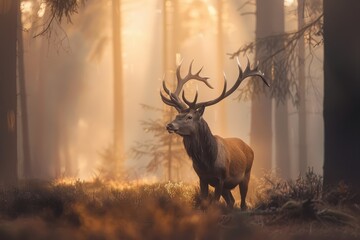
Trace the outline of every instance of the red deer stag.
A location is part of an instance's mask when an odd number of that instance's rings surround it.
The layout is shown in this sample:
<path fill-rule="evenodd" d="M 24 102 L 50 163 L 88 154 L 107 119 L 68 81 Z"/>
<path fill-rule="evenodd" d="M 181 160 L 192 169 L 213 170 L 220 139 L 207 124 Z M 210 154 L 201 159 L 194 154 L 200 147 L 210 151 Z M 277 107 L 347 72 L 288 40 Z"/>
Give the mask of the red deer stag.
<path fill-rule="evenodd" d="M 175 108 L 179 113 L 173 121 L 166 126 L 169 133 L 175 133 L 183 137 L 183 141 L 185 148 L 193 163 L 193 167 L 200 180 L 200 195 L 203 200 L 208 197 L 208 190 L 209 184 L 215 188 L 215 200 L 218 201 L 222 195 L 228 206 L 232 208 L 235 201 L 230 190 L 239 185 L 241 200 L 241 209 L 246 209 L 246 197 L 250 175 L 251 168 L 253 163 L 254 154 L 251 148 L 239 138 L 223 138 L 219 136 L 213 135 L 207 123 L 203 118 L 205 107 L 213 105 L 219 102 L 234 92 L 245 78 L 253 76 L 258 76 L 269 86 L 262 72 L 258 70 L 257 66 L 253 69 L 250 68 L 250 64 L 248 59 L 247 66 L 243 71 L 238 59 L 239 75 L 234 85 L 228 90 L 226 78 L 224 74 L 224 85 L 223 90 L 219 97 L 209 101 L 197 103 L 198 94 L 197 90 L 193 101 L 189 101 L 186 97 L 182 89 L 185 83 L 191 80 L 195 80 L 205 83 L 209 88 L 213 88 L 208 81 L 208 77 L 200 77 L 201 68 L 196 74 L 192 73 L 192 62 L 191 62 L 188 73 L 183 79 L 180 73 L 181 63 L 177 68 L 176 72 L 177 82 L 176 90 L 172 92 L 166 87 L 165 80 L 163 80 L 163 91 L 168 95 L 166 96 L 160 91 L 161 98 L 164 103 Z M 182 90 L 182 100 L 179 96 Z"/>

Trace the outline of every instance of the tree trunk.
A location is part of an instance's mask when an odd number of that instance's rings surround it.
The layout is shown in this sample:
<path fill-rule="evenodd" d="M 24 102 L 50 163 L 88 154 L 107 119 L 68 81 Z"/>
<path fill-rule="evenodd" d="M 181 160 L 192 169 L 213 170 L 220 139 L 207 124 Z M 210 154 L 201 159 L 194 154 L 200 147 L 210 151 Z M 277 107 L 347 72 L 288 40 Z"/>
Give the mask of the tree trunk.
<path fill-rule="evenodd" d="M 16 64 L 17 53 L 16 49 L 17 39 L 17 15 L 19 7 L 19 0 L 3 0 L 0 6 L 0 32 L 2 37 L 0 39 L 0 120 L 0 184 L 15 184 L 17 181 L 17 126 L 17 99 L 16 76 Z"/>
<path fill-rule="evenodd" d="M 163 3 L 164 14 L 163 17 L 163 47 L 163 67 L 166 77 L 169 81 L 171 90 L 175 84 L 175 71 L 178 59 L 176 55 L 178 46 L 178 38 L 180 34 L 177 35 L 177 31 L 180 31 L 180 27 L 176 20 L 179 14 L 178 12 L 177 1 L 164 0 Z M 173 180 L 173 165 L 174 159 L 172 151 L 174 145 L 176 145 L 176 139 L 170 134 L 168 134 L 168 157 L 166 166 L 167 170 L 167 180 L 169 181 Z M 169 112 L 164 108 L 164 113 L 163 118 L 168 122 L 172 120 L 176 113 L 172 107 Z M 168 108 L 169 107 L 164 105 L 165 108 Z"/>
<path fill-rule="evenodd" d="M 277 100 L 277 105 L 274 104 L 275 112 L 274 110 L 275 132 L 275 157 L 276 167 L 279 171 L 279 175 L 286 180 L 291 178 L 291 171 L 289 143 L 288 116 L 288 102 L 286 97 L 283 102 Z M 272 5 L 274 13 L 273 17 L 271 18 L 273 23 L 273 30 L 275 34 L 285 34 L 284 9 L 284 5 L 283 1 L 275 1 Z M 282 86 L 286 86 L 287 77 L 287 73 L 283 63 L 284 59 L 283 55 L 284 54 L 280 53 L 275 56 L 273 62 L 274 66 L 274 78 L 278 82 L 275 84 L 281 84 Z M 274 45 L 273 51 L 283 48 L 285 43 L 283 39 L 279 39 L 275 43 L 271 43 Z"/>
<path fill-rule="evenodd" d="M 123 166 L 124 154 L 124 131 L 123 94 L 122 64 L 121 47 L 122 43 L 121 38 L 121 0 L 114 0 L 112 1 L 113 26 L 113 59 L 114 63 L 113 67 L 114 81 L 114 142 L 115 158 L 117 162 L 115 167 L 119 170 L 121 170 Z"/>
<path fill-rule="evenodd" d="M 358 11 L 360 8 L 360 1 L 356 0 L 335 1 L 329 0 L 324 0 L 324 90 L 324 115 L 325 147 L 324 172 L 324 182 L 325 186 L 333 186 L 342 181 L 358 190 L 360 189 L 360 176 L 359 172 L 360 166 L 360 73 L 360 28 L 350 25 L 360 23 L 360 15 Z"/>
<path fill-rule="evenodd" d="M 275 108 L 275 123 L 276 155 L 276 167 L 279 171 L 279 176 L 285 179 L 291 179 L 291 164 L 290 159 L 289 142 L 288 119 L 288 114 L 287 101 L 284 103 L 279 103 Z"/>
<path fill-rule="evenodd" d="M 23 177 L 26 179 L 31 177 L 31 157 L 30 150 L 29 133 L 28 110 L 27 102 L 26 85 L 25 76 L 24 55 L 23 38 L 23 34 L 21 19 L 21 13 L 19 8 L 18 13 L 18 25 L 19 23 L 18 32 L 18 74 L 19 80 L 20 100 L 21 124 L 22 140 L 23 162 Z"/>
<path fill-rule="evenodd" d="M 307 158 L 307 133 L 306 110 L 306 90 L 305 67 L 305 41 L 304 36 L 301 36 L 298 41 L 298 70 L 299 92 L 299 111 L 298 115 L 299 119 L 299 125 L 298 129 L 299 135 L 299 170 L 301 174 L 305 174 L 307 170 L 308 159 Z M 298 29 L 303 28 L 304 24 L 304 14 L 305 0 L 298 0 Z"/>
<path fill-rule="evenodd" d="M 264 172 L 271 170 L 272 164 L 271 165 L 272 157 L 272 122 L 271 118 L 272 114 L 271 107 L 271 100 L 268 96 L 260 95 L 256 97 L 252 97 L 251 114 L 251 121 L 250 144 L 254 152 L 255 156 L 253 168 L 252 173 L 259 177 L 263 175 Z"/>
<path fill-rule="evenodd" d="M 250 144 L 254 151 L 255 157 L 253 169 L 253 173 L 258 176 L 262 175 L 264 171 L 269 171 L 272 167 L 272 101 L 268 89 L 265 89 L 265 94 L 252 95 L 251 116 Z M 276 12 L 273 11 L 275 3 L 280 1 L 278 0 L 256 0 L 256 39 L 267 37 L 275 34 L 273 19 Z M 256 60 L 261 63 L 270 53 L 265 45 L 258 44 L 256 47 Z M 271 77 L 271 67 L 260 66 L 265 75 Z"/>
<path fill-rule="evenodd" d="M 168 179 L 166 180 L 171 181 L 172 181 L 172 167 L 173 163 L 172 163 L 173 158 L 172 153 L 173 137 L 170 133 L 169 135 L 168 152 L 168 158 L 167 165 L 168 175 L 167 173 Z"/>

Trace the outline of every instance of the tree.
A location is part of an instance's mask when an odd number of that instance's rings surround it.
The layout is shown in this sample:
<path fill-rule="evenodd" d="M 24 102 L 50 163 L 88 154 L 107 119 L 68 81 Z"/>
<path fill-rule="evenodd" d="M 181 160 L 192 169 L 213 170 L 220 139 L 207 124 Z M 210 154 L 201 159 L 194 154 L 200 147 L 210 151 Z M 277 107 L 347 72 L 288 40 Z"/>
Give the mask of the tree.
<path fill-rule="evenodd" d="M 358 11 L 360 8 L 360 2 L 356 0 L 336 1 L 328 0 L 324 0 L 324 92 L 324 119 L 325 141 L 324 178 L 324 182 L 325 186 L 333 186 L 342 181 L 352 186 L 355 190 L 359 191 L 360 187 L 360 137 L 360 76 L 359 72 L 360 66 L 360 32 L 359 28 L 351 25 L 360 22 L 360 15 Z"/>
<path fill-rule="evenodd" d="M 151 133 L 153 136 L 151 140 L 147 141 L 137 142 L 135 146 L 132 148 L 132 152 L 136 158 L 140 158 L 146 156 L 150 157 L 150 160 L 146 167 L 148 172 L 156 172 L 161 167 L 166 170 L 167 180 L 170 181 L 174 180 L 173 170 L 177 171 L 178 181 L 181 170 L 190 165 L 190 161 L 183 146 L 182 138 L 176 135 L 170 134 L 165 130 L 164 126 L 173 119 L 176 115 L 172 108 L 167 107 L 164 111 L 160 109 L 147 106 L 148 105 L 142 105 L 145 109 L 162 112 L 163 116 L 161 119 L 152 119 L 141 121 L 145 132 Z"/>
<path fill-rule="evenodd" d="M 306 89 L 305 66 L 305 41 L 304 36 L 300 36 L 298 46 L 298 67 L 299 95 L 299 128 L 298 126 L 299 132 L 299 167 L 300 173 L 305 174 L 308 162 L 307 157 L 307 144 L 306 142 L 307 138 L 306 103 Z M 298 29 L 302 29 L 304 26 L 304 18 L 305 4 L 305 0 L 298 0 L 298 7 L 297 11 L 298 15 Z"/>
<path fill-rule="evenodd" d="M 299 111 L 299 142 L 303 147 L 299 155 L 300 167 L 306 169 L 306 159 L 302 159 L 306 154 L 306 134 L 306 114 L 305 97 L 306 95 L 304 66 L 305 60 L 314 58 L 313 49 L 318 46 L 322 45 L 322 10 L 320 1 L 306 1 L 306 6 L 299 1 L 299 26 L 297 30 L 292 32 L 284 32 L 283 23 L 279 22 L 274 26 L 279 31 L 274 34 L 262 37 L 258 37 L 252 42 L 241 47 L 234 53 L 229 55 L 233 58 L 238 55 L 252 53 L 254 50 L 259 51 L 261 47 L 267 51 L 260 63 L 262 69 L 272 69 L 275 71 L 269 72 L 264 72 L 270 75 L 273 80 L 270 90 L 256 86 L 255 82 L 250 82 L 241 89 L 239 99 L 247 99 L 252 96 L 267 94 L 276 101 L 275 116 L 276 155 L 277 167 L 284 169 L 288 174 L 289 164 L 288 140 L 288 133 L 282 130 L 287 124 L 287 116 L 286 104 L 280 104 L 287 102 L 290 97 L 294 106 L 298 107 Z M 305 6 L 308 11 L 308 15 L 312 17 L 305 23 L 301 15 Z M 278 8 L 278 12 L 282 8 L 281 3 L 279 1 L 277 5 L 272 4 L 267 6 L 268 9 Z M 281 22 L 280 12 L 268 22 L 276 20 Z M 306 45 L 309 50 L 309 54 L 304 57 L 304 48 Z M 256 7 L 261 9 L 261 5 Z M 287 173 L 285 177 L 290 177 Z M 269 13 L 277 9 L 269 11 Z"/>
<path fill-rule="evenodd" d="M 275 148 L 275 162 L 277 169 L 279 167 L 284 178 L 290 178 L 289 171 L 290 166 L 289 155 L 288 118 L 287 101 L 290 94 L 285 57 L 286 53 L 278 49 L 284 49 L 286 44 L 286 39 L 284 31 L 284 5 L 283 1 L 276 0 L 270 1 L 264 1 L 258 0 L 256 3 L 256 40 L 253 42 L 241 48 L 235 53 L 231 57 L 241 54 L 247 54 L 255 51 L 255 57 L 260 63 L 260 69 L 264 72 L 266 76 L 272 80 L 272 85 L 270 89 L 262 87 L 256 82 L 249 82 L 245 87 L 241 89 L 239 99 L 246 99 L 251 98 L 252 103 L 251 112 L 251 121 L 250 144 L 253 148 L 256 155 L 257 164 L 254 164 L 254 173 L 260 175 L 264 170 L 272 169 L 272 156 L 273 144 Z M 275 142 L 272 144 L 272 111 L 274 108 L 274 124 Z"/>
<path fill-rule="evenodd" d="M 113 41 L 113 58 L 114 98 L 114 145 L 115 161 L 117 162 L 115 168 L 119 170 L 123 169 L 122 168 L 124 155 L 124 124 L 123 89 L 122 64 L 121 47 L 122 42 L 120 28 L 121 30 L 121 0 L 112 0 L 112 5 Z"/>
<path fill-rule="evenodd" d="M 251 118 L 250 141 L 250 145 L 253 149 L 256 155 L 255 156 L 256 162 L 253 167 L 253 173 L 260 176 L 264 170 L 271 169 L 272 153 L 272 102 L 269 90 L 263 89 L 264 93 L 260 95 L 252 94 L 251 99 L 252 103 L 251 108 Z M 271 21 L 274 17 L 275 12 L 268 10 L 273 9 L 273 5 L 278 0 L 256 0 L 256 38 L 263 38 L 277 33 L 273 21 Z M 263 64 L 264 58 L 270 54 L 269 50 L 265 44 L 258 44 L 256 47 L 256 60 Z M 261 63 L 260 67 L 266 76 L 271 76 L 271 66 L 262 64 Z M 257 82 L 253 81 L 254 88 L 266 88 Z"/>
<path fill-rule="evenodd" d="M 0 32 L 2 36 L 0 39 L 0 118 L 0 184 L 14 184 L 17 180 L 17 106 L 16 69 L 17 62 L 16 58 L 17 30 L 18 24 L 17 26 L 18 13 L 20 1 L 18 0 L 5 0 L 0 2 Z"/>
<path fill-rule="evenodd" d="M 179 37 L 181 36 L 180 27 L 176 20 L 179 14 L 178 1 L 174 1 L 164 0 L 163 3 L 163 64 L 163 68 L 165 75 L 169 76 L 171 85 L 175 84 L 175 79 L 173 73 L 175 72 L 176 62 L 176 53 L 178 52 L 179 42 L 180 42 Z M 168 134 L 163 136 L 166 138 L 163 140 L 165 143 L 167 151 L 166 159 L 162 159 L 166 163 L 167 175 L 168 181 L 172 180 L 173 158 L 172 152 L 173 148 L 174 139 L 172 135 Z M 169 120 L 169 116 L 174 115 L 173 109 L 169 109 L 171 110 L 167 114 L 166 109 L 164 109 L 162 119 L 160 122 L 164 123 Z M 154 166 L 158 164 L 154 164 L 156 160 L 153 157 L 152 164 Z"/>
<path fill-rule="evenodd" d="M 287 107 L 288 99 L 286 98 L 281 101 L 276 101 L 276 104 L 273 105 L 274 110 L 275 132 L 275 165 L 279 172 L 280 176 L 286 179 L 290 179 L 291 177 L 290 155 L 289 144 L 288 116 L 288 105 Z M 280 85 L 286 85 L 288 81 L 287 80 L 287 72 L 285 68 L 283 68 L 284 64 L 284 52 L 276 55 L 272 61 L 273 75 L 273 84 Z M 284 1 L 278 1 L 273 4 L 274 12 L 272 21 L 274 22 L 274 29 L 275 33 L 280 34 L 285 34 Z M 281 38 L 273 44 L 276 49 L 283 48 L 285 44 L 285 38 Z"/>
<path fill-rule="evenodd" d="M 111 14 L 111 6 L 101 1 L 90 0 L 84 7 L 79 6 L 79 14 L 70 17 L 74 24 L 68 24 L 64 14 L 64 22 L 59 27 L 57 18 L 47 32 L 31 41 L 33 48 L 37 46 L 39 50 L 34 52 L 30 55 L 31 61 L 39 59 L 33 67 L 28 61 L 27 77 L 35 69 L 39 68 L 32 78 L 30 104 L 32 108 L 30 113 L 32 145 L 35 177 L 39 178 L 70 177 L 75 177 L 79 174 L 78 161 L 80 155 L 91 156 L 91 151 L 95 151 L 95 147 L 91 150 L 87 149 L 95 141 L 83 142 L 86 134 L 82 129 L 94 125 L 93 109 L 88 109 L 89 104 L 83 105 L 84 102 L 94 101 L 89 94 L 88 88 L 91 84 L 85 72 L 94 71 L 90 68 L 101 61 L 107 41 L 111 36 Z M 52 15 L 51 7 L 47 6 L 43 17 L 37 15 L 37 11 L 33 11 L 38 18 L 37 22 L 45 21 L 44 27 Z M 30 34 L 31 38 L 39 34 L 39 28 L 33 24 L 37 34 Z M 91 164 L 89 160 L 85 167 L 89 169 Z M 67 39 L 60 44 L 60 37 Z M 98 97 L 102 98 L 100 88 Z M 66 0 L 58 2 L 62 5 Z M 82 1 L 72 1 L 77 4 Z M 85 58 L 89 61 L 84 63 Z"/>
<path fill-rule="evenodd" d="M 30 174 L 30 167 L 28 139 L 26 112 L 26 101 L 24 73 L 22 37 L 19 33 L 21 30 L 21 23 L 20 0 L 2 0 L 0 3 L 0 31 L 3 36 L 0 41 L 0 101 L 0 183 L 8 183 L 12 184 L 16 183 L 18 176 L 17 121 L 18 116 L 17 107 L 17 89 L 20 88 L 21 100 L 21 104 L 23 117 L 22 121 L 23 139 L 24 144 L 23 149 L 25 158 L 24 163 L 24 173 L 27 178 Z M 77 12 L 79 1 L 73 0 L 62 1 L 50 0 L 45 2 L 51 14 L 48 22 L 40 33 L 36 34 L 35 37 L 40 35 L 51 34 L 51 27 L 54 22 L 60 24 L 64 15 L 71 23 L 71 15 Z M 17 86 L 17 73 L 19 73 L 19 86 Z"/>
<path fill-rule="evenodd" d="M 24 51 L 23 40 L 23 26 L 22 22 L 20 8 L 18 11 L 18 24 L 19 26 L 17 30 L 17 35 L 18 33 L 17 40 L 18 38 L 17 47 L 18 73 L 20 98 L 21 126 L 21 134 L 23 158 L 23 178 L 31 178 L 31 161 L 29 131 L 28 113 L 27 98 L 27 93 L 25 77 Z"/>

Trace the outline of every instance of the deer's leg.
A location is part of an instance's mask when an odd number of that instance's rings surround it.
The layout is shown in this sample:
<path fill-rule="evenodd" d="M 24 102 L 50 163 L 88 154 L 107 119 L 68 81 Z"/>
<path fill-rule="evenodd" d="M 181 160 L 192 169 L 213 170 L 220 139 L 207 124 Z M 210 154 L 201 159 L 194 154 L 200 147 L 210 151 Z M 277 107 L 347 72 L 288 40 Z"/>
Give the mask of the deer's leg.
<path fill-rule="evenodd" d="M 200 180 L 200 196 L 202 200 L 206 199 L 208 196 L 209 187 L 207 182 L 201 179 Z"/>
<path fill-rule="evenodd" d="M 223 189 L 222 195 L 226 202 L 228 207 L 233 208 L 235 201 L 235 200 L 231 192 L 231 190 L 225 189 Z"/>
<path fill-rule="evenodd" d="M 250 177 L 250 174 L 246 174 L 243 180 L 239 185 L 239 187 L 241 198 L 241 208 L 242 210 L 246 210 L 247 209 L 246 198 L 247 193 L 248 189 L 248 185 Z"/>
<path fill-rule="evenodd" d="M 220 197 L 221 196 L 223 192 L 223 188 L 224 182 L 222 178 L 221 177 L 218 181 L 217 185 L 215 187 L 215 200 L 218 201 L 219 201 Z"/>
<path fill-rule="evenodd" d="M 208 182 L 205 181 L 200 178 L 200 207 L 203 211 L 204 210 L 207 208 L 208 204 L 207 197 L 208 199 L 208 193 L 209 189 Z"/>

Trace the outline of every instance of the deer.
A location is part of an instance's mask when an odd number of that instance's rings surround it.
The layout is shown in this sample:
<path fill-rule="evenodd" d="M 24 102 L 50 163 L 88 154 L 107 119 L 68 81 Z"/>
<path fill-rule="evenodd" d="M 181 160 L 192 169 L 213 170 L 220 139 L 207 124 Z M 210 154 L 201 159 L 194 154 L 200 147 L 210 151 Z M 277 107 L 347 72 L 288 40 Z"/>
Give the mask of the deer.
<path fill-rule="evenodd" d="M 162 90 L 160 90 L 160 97 L 164 103 L 176 109 L 178 113 L 173 121 L 166 125 L 166 130 L 170 133 L 174 133 L 180 135 L 183 139 L 183 144 L 188 155 L 192 161 L 193 168 L 198 176 L 200 183 L 200 198 L 202 202 L 208 199 L 209 191 L 209 185 L 215 188 L 214 201 L 219 202 L 221 195 L 229 208 L 233 208 L 235 200 L 230 190 L 239 185 L 241 201 L 241 209 L 246 211 L 247 207 L 246 198 L 254 156 L 253 150 L 245 142 L 238 138 L 224 138 L 213 134 L 203 116 L 205 108 L 216 104 L 230 95 L 239 87 L 243 80 L 249 77 L 260 77 L 268 87 L 270 86 L 264 75 L 258 68 L 258 64 L 251 70 L 249 58 L 247 61 L 247 67 L 243 70 L 238 59 L 237 57 L 237 64 L 239 71 L 238 77 L 233 86 L 227 91 L 227 80 L 224 72 L 224 85 L 221 94 L 215 99 L 203 102 L 197 102 L 198 96 L 198 91 L 197 89 L 193 101 L 186 99 L 183 87 L 188 81 L 193 80 L 204 83 L 209 88 L 214 89 L 208 81 L 209 77 L 204 77 L 200 76 L 203 67 L 193 75 L 192 70 L 193 60 L 190 65 L 186 76 L 182 77 L 180 73 L 182 62 L 177 66 L 176 71 L 177 86 L 173 93 L 166 85 L 165 76 L 162 82 Z"/>

